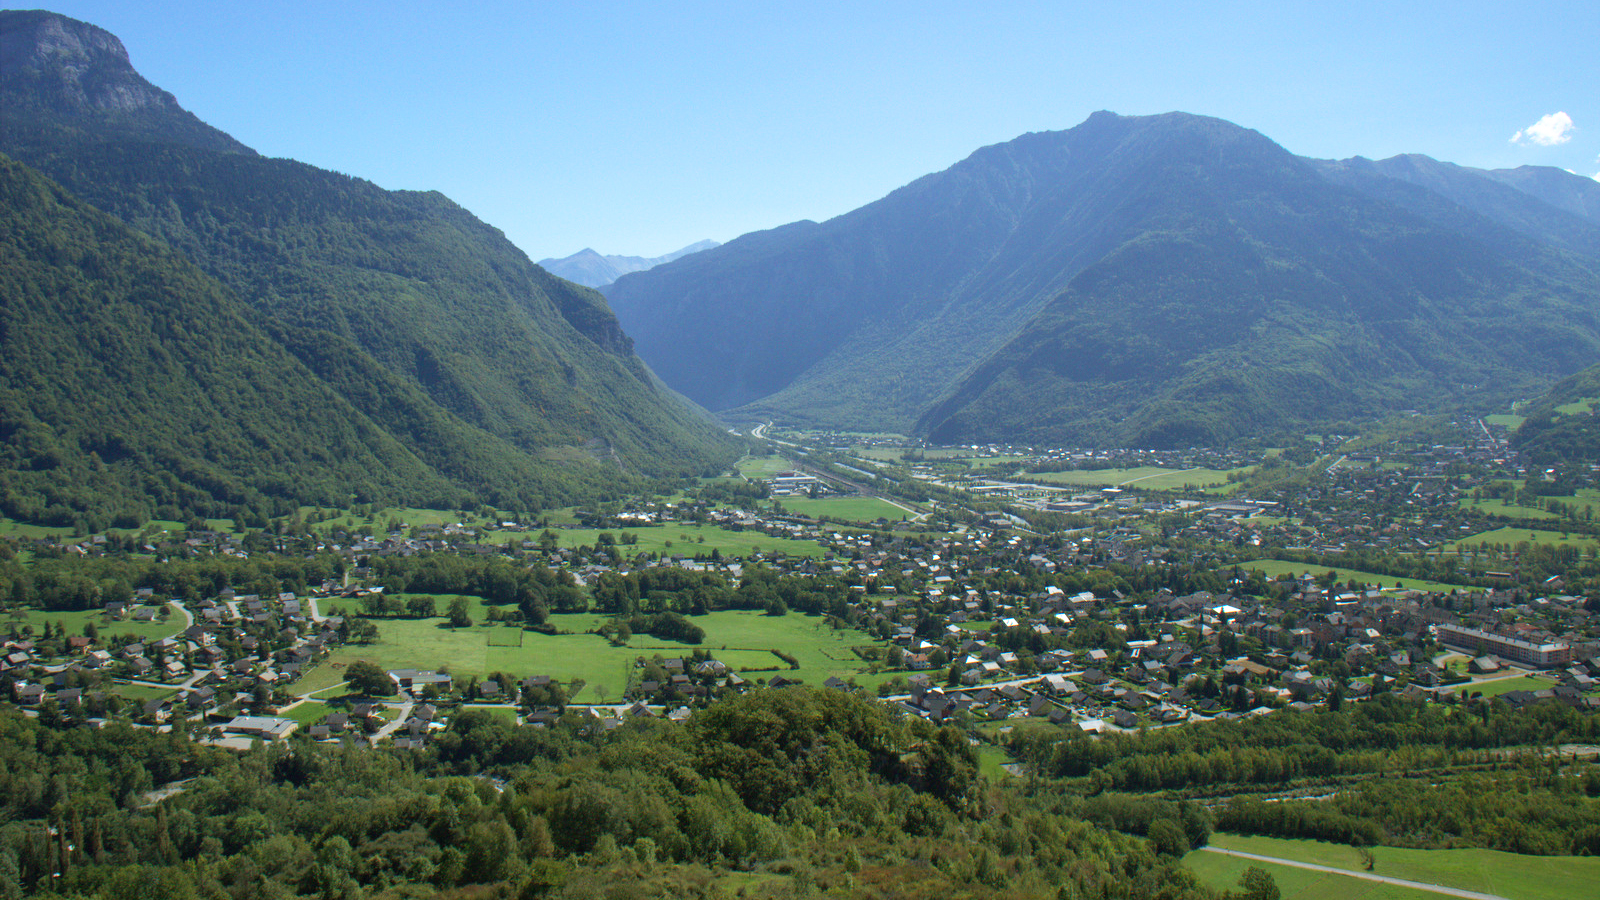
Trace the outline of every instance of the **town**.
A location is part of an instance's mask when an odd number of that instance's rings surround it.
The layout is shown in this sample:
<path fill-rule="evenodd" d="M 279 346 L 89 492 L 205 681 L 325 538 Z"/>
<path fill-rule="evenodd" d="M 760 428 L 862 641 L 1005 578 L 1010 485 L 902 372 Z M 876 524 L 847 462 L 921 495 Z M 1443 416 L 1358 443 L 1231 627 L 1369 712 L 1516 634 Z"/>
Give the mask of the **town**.
<path fill-rule="evenodd" d="M 40 605 L 11 602 L 0 689 L 29 714 L 59 725 L 94 727 L 117 719 L 242 749 L 255 740 L 359 741 L 402 749 L 423 747 L 459 714 L 477 710 L 523 726 L 613 729 L 634 716 L 681 719 L 729 694 L 807 684 L 878 697 L 906 715 L 960 726 L 1004 767 L 1003 734 L 1025 722 L 1100 734 L 1357 702 L 1388 692 L 1446 705 L 1487 697 L 1518 707 L 1547 701 L 1590 709 L 1600 706 L 1600 654 L 1595 471 L 1532 471 L 1491 428 L 1474 419 L 1453 443 L 1398 442 L 1351 452 L 1334 436 L 1292 451 L 1094 452 L 1011 447 L 915 448 L 826 434 L 770 437 L 771 456 L 746 458 L 739 473 L 663 497 L 643 497 L 521 522 L 488 511 L 413 523 L 388 510 L 320 511 L 250 533 L 198 524 L 174 533 L 12 537 L 13 550 L 62 568 L 141 558 L 147 575 L 175 562 L 225 561 L 262 583 L 263 560 L 302 559 L 305 585 L 226 583 L 198 593 L 99 582 L 74 595 L 36 585 Z M 531 578 L 520 603 L 483 581 Z M 446 578 L 416 564 L 453 559 L 464 570 Z"/>

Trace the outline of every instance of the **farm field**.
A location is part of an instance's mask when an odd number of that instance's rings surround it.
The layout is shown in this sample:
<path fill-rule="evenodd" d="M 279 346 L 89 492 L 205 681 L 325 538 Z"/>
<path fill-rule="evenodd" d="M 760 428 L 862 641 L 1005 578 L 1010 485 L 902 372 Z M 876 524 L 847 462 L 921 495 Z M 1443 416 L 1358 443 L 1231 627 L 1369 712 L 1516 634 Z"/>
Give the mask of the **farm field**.
<path fill-rule="evenodd" d="M 1312 564 L 1280 560 L 1257 560 L 1240 565 L 1240 569 L 1260 571 L 1271 579 L 1286 574 L 1296 576 L 1307 573 L 1318 577 L 1332 570 L 1341 584 L 1352 580 L 1385 587 L 1399 586 L 1404 589 L 1446 592 L 1462 589 L 1462 586 L 1419 579 L 1401 578 L 1337 567 L 1318 566 Z"/>
<path fill-rule="evenodd" d="M 374 618 L 380 638 L 371 644 L 343 646 L 298 682 L 296 692 L 309 692 L 337 684 L 345 667 L 357 659 L 370 660 L 382 668 L 446 669 L 459 678 L 481 677 L 500 671 L 518 677 L 544 673 L 565 684 L 581 679 L 586 686 L 572 698 L 575 702 L 619 703 L 638 656 L 686 656 L 696 649 L 705 649 L 734 669 L 777 669 L 748 677 L 766 677 L 781 672 L 817 685 L 833 674 L 848 680 L 866 667 L 850 648 L 875 642 L 868 634 L 852 629 L 834 630 L 821 618 L 796 613 L 774 618 L 758 612 L 724 611 L 690 619 L 707 633 L 703 645 L 684 644 L 636 634 L 625 647 L 614 647 L 599 635 L 582 633 L 604 619 L 592 614 L 550 616 L 551 625 L 571 633 L 552 636 L 530 631 L 521 632 L 522 646 L 505 646 L 499 633 L 492 647 L 489 633 L 510 630 L 481 624 L 484 605 L 474 598 L 472 608 L 473 626 L 457 630 L 445 626 L 445 619 Z M 794 656 L 801 665 L 795 672 L 769 651 L 775 648 Z"/>
<path fill-rule="evenodd" d="M 1374 846 L 1374 874 L 1502 896 L 1516 900 L 1564 900 L 1588 895 L 1600 874 L 1600 858 L 1527 856 L 1481 849 L 1423 850 Z M 1211 838 L 1212 846 L 1356 871 L 1363 869 L 1354 848 L 1332 843 L 1215 833 Z M 1337 890 L 1314 894 L 1293 894 L 1277 870 L 1286 870 L 1316 879 L 1324 874 L 1274 866 L 1284 898 L 1338 896 L 1342 897 L 1441 896 L 1435 893 L 1379 894 L 1356 894 L 1364 884 L 1376 888 L 1386 886 L 1354 879 L 1340 879 Z M 1185 864 L 1198 871 L 1195 857 L 1202 855 L 1239 864 L 1238 872 L 1254 862 L 1200 851 L 1185 857 Z M 1205 879 L 1216 887 L 1222 884 Z M 1237 883 L 1237 873 L 1230 884 Z"/>
<path fill-rule="evenodd" d="M 1056 483 L 1089 486 L 1122 486 L 1156 490 L 1180 490 L 1186 488 L 1200 489 L 1226 485 L 1229 472 L 1207 468 L 1179 469 L 1147 466 L 1143 467 L 1094 470 L 1079 470 L 1028 474 L 1027 478 Z"/>
<path fill-rule="evenodd" d="M 619 545 L 619 551 L 629 556 L 652 552 L 667 556 L 678 554 L 690 556 L 700 553 L 708 554 L 714 549 L 726 556 L 745 557 L 758 550 L 763 553 L 780 552 L 793 556 L 820 558 L 825 551 L 816 542 L 771 536 L 758 531 L 734 531 L 717 526 L 673 523 L 660 526 L 605 529 L 618 538 L 624 530 L 636 536 L 639 543 L 631 545 Z M 554 529 L 558 537 L 558 545 L 565 548 L 596 545 L 602 529 Z M 529 534 L 530 539 L 538 539 L 539 531 Z M 496 537 L 502 537 L 512 533 L 501 533 Z"/>
<path fill-rule="evenodd" d="M 1600 546 L 1600 539 L 1589 536 L 1564 534 L 1560 531 L 1508 527 L 1473 535 L 1453 544 L 1446 545 L 1445 550 L 1468 548 L 1488 544 L 1500 544 L 1514 546 L 1519 543 L 1540 544 L 1551 546 L 1567 545 L 1587 550 L 1593 550 Z"/>
<path fill-rule="evenodd" d="M 830 499 L 784 499 L 780 501 L 785 509 L 800 515 L 815 518 L 827 517 L 855 522 L 871 523 L 881 518 L 896 522 L 904 518 L 910 518 L 913 514 L 887 501 L 874 497 L 854 497 Z"/>
<path fill-rule="evenodd" d="M 1491 425 L 1500 425 L 1510 430 L 1514 430 L 1519 427 L 1525 421 L 1525 417 L 1519 415 L 1509 414 L 1497 414 L 1483 417 L 1485 423 Z"/>

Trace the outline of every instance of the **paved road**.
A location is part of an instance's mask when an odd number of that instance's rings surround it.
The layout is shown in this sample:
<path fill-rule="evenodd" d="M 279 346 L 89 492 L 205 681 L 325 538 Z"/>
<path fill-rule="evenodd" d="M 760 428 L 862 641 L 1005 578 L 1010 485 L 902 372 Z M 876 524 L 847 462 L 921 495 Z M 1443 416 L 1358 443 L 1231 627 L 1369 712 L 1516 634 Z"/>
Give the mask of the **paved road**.
<path fill-rule="evenodd" d="M 1202 850 L 1251 860 L 1279 864 L 1309 870 L 1342 875 L 1473 900 L 1509 900 L 1502 896 L 1383 876 L 1368 872 L 1343 869 L 1207 846 Z"/>

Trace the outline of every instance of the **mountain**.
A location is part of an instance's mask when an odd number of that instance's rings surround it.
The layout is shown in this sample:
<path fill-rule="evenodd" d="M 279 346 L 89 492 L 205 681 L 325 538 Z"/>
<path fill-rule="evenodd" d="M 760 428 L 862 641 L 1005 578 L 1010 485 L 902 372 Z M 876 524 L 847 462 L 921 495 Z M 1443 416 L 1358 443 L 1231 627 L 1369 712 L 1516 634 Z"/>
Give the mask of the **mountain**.
<path fill-rule="evenodd" d="M 700 251 L 720 246 L 717 241 L 704 240 L 657 258 L 611 255 L 602 255 L 588 248 L 563 259 L 549 258 L 539 261 L 539 265 L 557 276 L 590 287 L 600 288 L 610 284 L 623 274 L 646 270 Z"/>
<path fill-rule="evenodd" d="M 1600 283 L 1590 222 L 1497 180 L 1437 164 L 1428 174 L 1454 190 L 1400 178 L 1400 164 L 1328 163 L 1298 158 L 1253 130 L 1183 112 L 1139 118 L 1098 113 L 1069 131 L 1035 134 L 979 150 L 963 161 L 826 223 L 802 222 L 746 236 L 687 259 L 620 278 L 605 291 L 644 359 L 672 386 L 729 418 L 760 418 L 847 429 L 906 431 L 941 441 L 1003 440 L 1163 446 L 1209 443 L 1363 419 L 1413 407 L 1440 410 L 1525 395 L 1592 361 L 1600 343 Z"/>
<path fill-rule="evenodd" d="M 1600 418 L 1595 411 L 1600 405 L 1600 363 L 1559 382 L 1544 395 L 1524 407 L 1525 420 L 1511 438 L 1512 445 L 1528 454 L 1537 465 L 1550 466 L 1572 462 L 1589 463 L 1600 462 Z"/>
<path fill-rule="evenodd" d="M 522 510 L 613 496 L 639 478 L 674 477 L 719 470 L 737 451 L 721 427 L 663 387 L 637 356 L 601 295 L 540 270 L 497 231 L 436 192 L 385 191 L 366 181 L 288 160 L 263 158 L 200 122 L 133 72 L 119 41 L 96 27 L 52 14 L 3 12 L 0 23 L 0 150 L 48 176 L 69 193 L 176 251 L 242 302 L 264 333 L 316 380 L 456 488 L 453 495 Z M 382 498 L 418 497 L 424 490 L 400 491 L 407 479 L 395 476 Z M 281 397 L 264 391 L 253 402 L 272 407 Z"/>

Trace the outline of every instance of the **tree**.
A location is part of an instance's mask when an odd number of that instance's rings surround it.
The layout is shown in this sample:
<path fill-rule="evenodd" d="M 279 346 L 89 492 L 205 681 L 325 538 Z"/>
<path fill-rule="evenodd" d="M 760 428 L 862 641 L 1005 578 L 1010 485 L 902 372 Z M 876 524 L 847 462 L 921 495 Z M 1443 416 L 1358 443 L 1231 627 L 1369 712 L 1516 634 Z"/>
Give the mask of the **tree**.
<path fill-rule="evenodd" d="M 1239 886 L 1244 890 L 1240 900 L 1280 900 L 1281 893 L 1272 875 L 1264 869 L 1252 865 L 1240 877 Z"/>
<path fill-rule="evenodd" d="M 468 598 L 461 596 L 457 596 L 450 602 L 446 613 L 451 627 L 456 628 L 469 627 L 472 623 L 469 612 Z"/>
<path fill-rule="evenodd" d="M 411 616 L 419 618 L 433 617 L 437 615 L 437 606 L 436 601 L 433 597 L 425 595 L 415 595 L 407 601 L 407 610 Z"/>
<path fill-rule="evenodd" d="M 389 696 L 396 693 L 395 684 L 388 674 L 374 663 L 366 660 L 358 660 L 350 664 L 346 671 L 346 682 L 360 694 L 366 696 Z"/>

